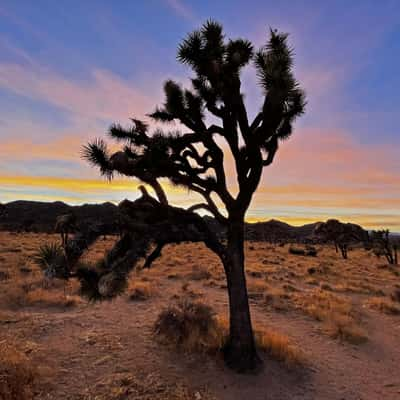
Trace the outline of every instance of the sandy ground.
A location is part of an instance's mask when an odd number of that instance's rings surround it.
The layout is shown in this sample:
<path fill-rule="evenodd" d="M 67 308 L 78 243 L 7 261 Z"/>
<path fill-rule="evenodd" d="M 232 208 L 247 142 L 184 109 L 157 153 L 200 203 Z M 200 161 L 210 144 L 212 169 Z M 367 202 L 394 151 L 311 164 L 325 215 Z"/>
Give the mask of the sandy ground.
<path fill-rule="evenodd" d="M 187 293 L 213 306 L 219 314 L 227 315 L 227 297 L 222 269 L 216 257 L 200 244 L 187 244 L 168 247 L 150 270 L 138 270 L 131 276 L 132 286 L 139 281 L 151 288 L 151 296 L 143 301 L 131 301 L 126 294 L 111 302 L 90 304 L 76 297 L 77 284 L 71 283 L 65 289 L 60 282 L 45 289 L 55 297 L 48 299 L 41 289 L 46 285 L 31 259 L 40 243 L 59 240 L 57 236 L 37 234 L 15 234 L 0 232 L 0 272 L 4 273 L 0 281 L 0 342 L 12 342 L 25 352 L 34 365 L 42 369 L 41 383 L 36 390 L 36 399 L 140 399 L 165 398 L 277 400 L 294 399 L 354 400 L 400 399 L 400 377 L 397 369 L 400 364 L 400 304 L 390 300 L 390 295 L 400 287 L 399 272 L 360 248 L 349 253 L 349 260 L 342 260 L 331 247 L 319 247 L 318 257 L 289 255 L 288 245 L 282 247 L 261 243 L 246 243 L 246 262 L 253 320 L 255 325 L 264 326 L 286 335 L 304 354 L 303 364 L 288 366 L 264 353 L 265 367 L 258 375 L 238 375 L 226 369 L 219 358 L 173 351 L 157 342 L 153 335 L 153 325 L 160 310 L 172 303 L 177 296 Z M 97 243 L 87 256 L 87 261 L 99 258 L 115 239 L 111 237 Z M 314 294 L 332 296 L 328 311 L 316 312 Z M 344 320 L 344 330 L 351 324 L 350 334 L 342 334 L 335 306 L 352 318 Z M 185 397 L 177 394 L 184 387 Z"/>

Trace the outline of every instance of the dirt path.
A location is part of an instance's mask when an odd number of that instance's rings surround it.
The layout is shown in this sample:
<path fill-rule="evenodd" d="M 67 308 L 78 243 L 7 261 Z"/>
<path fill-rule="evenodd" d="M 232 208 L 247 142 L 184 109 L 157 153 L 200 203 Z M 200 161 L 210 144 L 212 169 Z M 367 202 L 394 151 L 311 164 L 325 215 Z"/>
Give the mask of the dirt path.
<path fill-rule="evenodd" d="M 175 294 L 181 293 L 184 282 L 190 282 L 189 289 L 201 294 L 201 299 L 214 307 L 218 313 L 227 313 L 227 296 L 222 271 L 217 258 L 199 244 L 169 247 L 150 271 L 143 272 L 138 276 L 155 289 L 155 294 L 146 301 L 131 302 L 124 296 L 113 301 L 96 304 L 80 305 L 74 308 L 46 307 L 40 301 L 31 306 L 19 303 L 25 285 L 40 285 L 42 277 L 29 260 L 40 243 L 54 239 L 48 236 L 28 235 L 19 237 L 16 247 L 14 235 L 0 233 L 1 270 L 13 277 L 0 283 L 0 311 L 10 311 L 10 296 L 15 297 L 14 311 L 7 322 L 0 322 L 0 340 L 9 339 L 23 345 L 32 361 L 40 367 L 46 367 L 43 392 L 36 397 L 40 400 L 50 399 L 64 400 L 153 399 L 157 393 L 167 393 L 162 387 L 179 382 L 190 388 L 193 396 L 174 398 L 200 400 L 196 393 L 200 393 L 203 400 L 210 399 L 204 395 L 208 390 L 221 400 L 291 400 L 295 399 L 336 400 L 389 400 L 400 399 L 400 379 L 398 369 L 400 362 L 400 319 L 398 315 L 389 316 L 364 307 L 364 302 L 382 289 L 386 299 L 394 288 L 399 288 L 398 273 L 387 268 L 378 268 L 376 260 L 363 252 L 351 253 L 351 260 L 343 261 L 330 248 L 322 248 L 318 257 L 310 259 L 289 255 L 286 248 L 274 248 L 264 243 L 247 244 L 247 268 L 250 286 L 260 284 L 263 291 L 286 284 L 295 286 L 305 292 L 329 283 L 335 295 L 351 298 L 362 316 L 362 324 L 368 334 L 368 341 L 357 346 L 330 338 L 323 330 L 323 325 L 299 310 L 271 310 L 255 297 L 251 301 L 253 322 L 259 326 L 264 326 L 285 334 L 305 352 L 306 364 L 289 370 L 281 363 L 266 357 L 264 370 L 257 375 L 238 375 L 226 369 L 221 361 L 209 357 L 183 354 L 172 351 L 158 344 L 152 336 L 152 327 L 160 310 L 172 302 Z M 86 259 L 98 259 L 113 242 L 112 238 L 97 244 Z M 203 273 L 205 268 L 211 278 L 193 278 L 193 271 Z M 309 276 L 309 267 L 320 268 L 326 272 Z M 123 389 L 128 386 L 135 389 L 135 397 L 128 397 Z M 33 273 L 18 273 L 19 267 L 29 265 Z M 364 290 L 364 285 L 369 285 L 364 294 L 355 293 L 349 286 Z M 63 293 L 61 288 L 51 292 L 59 295 Z M 309 279 L 319 281 L 310 285 Z"/>
<path fill-rule="evenodd" d="M 321 334 L 321 327 L 319 323 L 295 313 L 271 313 L 253 303 L 253 319 L 290 336 L 304 351 L 308 361 L 307 366 L 290 371 L 282 364 L 269 359 L 265 360 L 265 369 L 257 376 L 239 376 L 225 369 L 221 362 L 203 357 L 175 354 L 157 344 L 152 337 L 152 327 L 155 317 L 162 306 L 168 303 L 172 293 L 180 288 L 182 282 L 170 281 L 165 282 L 159 296 L 143 302 L 130 302 L 124 297 L 111 302 L 85 306 L 71 311 L 34 310 L 25 312 L 26 319 L 9 326 L 2 332 L 7 335 L 17 335 L 22 340 L 28 338 L 40 347 L 32 354 L 36 362 L 50 367 L 54 374 L 49 392 L 43 399 L 83 399 L 85 393 L 101 393 L 105 382 L 114 374 L 127 372 L 142 376 L 155 373 L 169 381 L 182 380 L 195 390 L 207 387 L 221 399 L 280 399 L 372 400 L 380 398 L 389 400 L 400 398 L 400 381 L 397 368 L 400 360 L 400 325 L 397 319 L 369 312 L 367 319 L 370 340 L 365 344 L 357 346 L 341 343 Z M 220 311 L 226 307 L 225 291 L 218 288 L 206 288 L 196 282 L 191 287 L 204 293 L 204 297 Z"/>

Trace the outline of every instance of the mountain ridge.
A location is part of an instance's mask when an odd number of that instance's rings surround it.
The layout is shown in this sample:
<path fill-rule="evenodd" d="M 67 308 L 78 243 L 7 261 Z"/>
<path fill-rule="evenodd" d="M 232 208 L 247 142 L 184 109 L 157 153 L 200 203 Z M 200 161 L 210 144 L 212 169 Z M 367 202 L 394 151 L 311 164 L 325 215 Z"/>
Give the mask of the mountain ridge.
<path fill-rule="evenodd" d="M 116 233 L 118 229 L 116 221 L 118 220 L 118 207 L 114 204 L 110 202 L 98 203 L 88 203 L 81 205 L 70 205 L 62 201 L 46 202 L 23 200 L 17 200 L 4 204 L 7 212 L 0 219 L 0 230 L 15 231 L 45 232 L 50 233 L 54 232 L 54 227 L 57 216 L 71 212 L 75 214 L 79 222 L 84 223 L 89 223 L 95 221 L 101 221 L 106 227 L 106 233 Z M 246 239 L 251 240 L 271 241 L 288 240 L 305 240 L 311 235 L 319 221 L 298 226 L 293 225 L 276 219 L 265 220 L 267 221 L 246 222 Z M 208 216 L 204 217 L 214 231 L 218 233 L 223 233 L 223 229 L 214 218 Z"/>

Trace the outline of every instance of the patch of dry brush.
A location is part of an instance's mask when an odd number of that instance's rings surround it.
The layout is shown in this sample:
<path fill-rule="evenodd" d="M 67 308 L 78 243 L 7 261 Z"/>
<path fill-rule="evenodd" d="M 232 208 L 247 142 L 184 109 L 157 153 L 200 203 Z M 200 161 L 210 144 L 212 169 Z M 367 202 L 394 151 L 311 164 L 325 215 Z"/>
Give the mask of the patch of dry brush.
<path fill-rule="evenodd" d="M 0 342 L 0 400 L 30 400 L 34 398 L 35 394 L 35 389 L 40 375 L 38 371 L 27 356 L 13 345 L 12 345 L 4 340 Z"/>
<path fill-rule="evenodd" d="M 360 325 L 360 318 L 355 309 L 351 301 L 347 298 L 333 294 L 333 293 L 317 288 L 317 289 L 299 294 L 293 296 L 296 307 L 315 319 L 324 323 L 325 330 L 331 337 L 346 341 L 354 344 L 358 344 L 366 341 L 368 337 L 366 332 Z"/>
<path fill-rule="evenodd" d="M 175 305 L 170 306 L 161 312 L 155 324 L 154 331 L 159 340 L 163 343 L 188 352 L 196 352 L 212 354 L 217 354 L 223 349 L 228 339 L 229 325 L 226 319 L 217 315 L 210 306 L 198 301 L 191 301 L 187 299 L 182 299 Z M 288 366 L 302 363 L 306 360 L 302 351 L 290 341 L 286 335 L 263 328 L 255 328 L 255 338 L 258 349 L 268 354 L 273 358 L 283 362 Z"/>

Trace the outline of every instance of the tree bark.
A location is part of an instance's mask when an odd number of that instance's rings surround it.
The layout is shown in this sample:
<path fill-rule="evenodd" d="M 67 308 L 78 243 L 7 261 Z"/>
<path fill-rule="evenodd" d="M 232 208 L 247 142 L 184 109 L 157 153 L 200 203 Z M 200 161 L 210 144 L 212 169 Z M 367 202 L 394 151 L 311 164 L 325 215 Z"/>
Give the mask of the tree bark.
<path fill-rule="evenodd" d="M 225 259 L 223 260 L 227 281 L 229 300 L 230 322 L 230 333 L 229 338 L 224 350 L 224 356 L 226 364 L 231 368 L 239 372 L 244 372 L 254 370 L 261 366 L 262 362 L 257 353 L 254 338 L 251 320 L 248 298 L 244 267 L 244 220 L 230 222 L 228 227 L 227 238 L 228 242 L 227 247 L 227 253 Z"/>
<path fill-rule="evenodd" d="M 347 244 L 340 244 L 340 248 L 342 255 L 343 259 L 347 259 Z"/>

